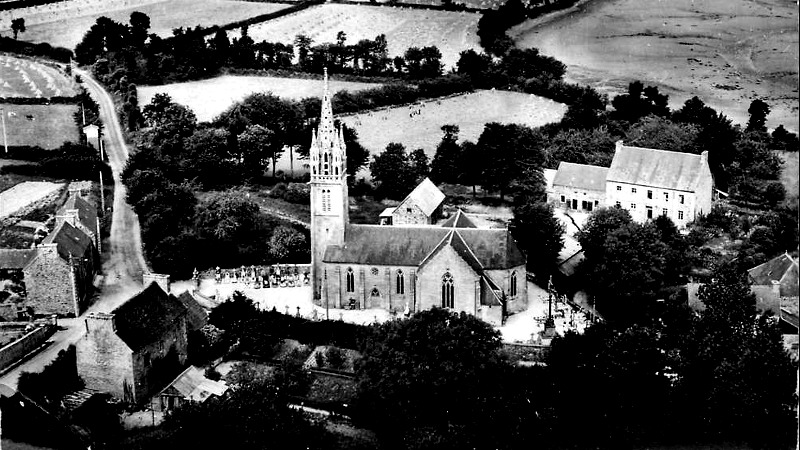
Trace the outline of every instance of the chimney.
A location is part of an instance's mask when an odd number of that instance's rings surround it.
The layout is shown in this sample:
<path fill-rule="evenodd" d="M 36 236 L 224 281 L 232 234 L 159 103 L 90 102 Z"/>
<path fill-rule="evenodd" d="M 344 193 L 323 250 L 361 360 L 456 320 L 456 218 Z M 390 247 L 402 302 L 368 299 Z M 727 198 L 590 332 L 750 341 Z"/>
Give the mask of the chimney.
<path fill-rule="evenodd" d="M 143 276 L 143 283 L 146 289 L 153 282 L 157 283 L 164 291 L 166 293 L 170 294 L 170 276 L 166 274 L 144 273 Z"/>
<path fill-rule="evenodd" d="M 622 149 L 623 145 L 623 140 L 617 140 L 615 143 L 615 153 L 620 151 Z"/>
<path fill-rule="evenodd" d="M 90 331 L 101 330 L 105 330 L 112 333 L 116 332 L 115 315 L 111 313 L 93 312 L 88 314 L 84 320 L 85 328 L 87 335 Z"/>
<path fill-rule="evenodd" d="M 702 151 L 700 155 L 701 159 L 701 163 L 704 165 L 707 165 L 708 163 L 708 151 Z"/>

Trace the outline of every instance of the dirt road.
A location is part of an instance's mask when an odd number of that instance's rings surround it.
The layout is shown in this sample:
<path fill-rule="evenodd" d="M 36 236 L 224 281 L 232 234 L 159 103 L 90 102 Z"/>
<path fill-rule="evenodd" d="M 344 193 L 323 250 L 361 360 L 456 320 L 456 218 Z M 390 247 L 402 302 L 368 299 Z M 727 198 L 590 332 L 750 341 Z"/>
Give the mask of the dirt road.
<path fill-rule="evenodd" d="M 106 150 L 112 171 L 115 185 L 114 206 L 108 246 L 108 252 L 104 253 L 103 268 L 105 279 L 100 298 L 89 310 L 110 311 L 142 288 L 142 274 L 147 268 L 142 251 L 140 230 L 138 218 L 125 200 L 126 190 L 121 181 L 121 173 L 125 166 L 129 152 L 124 139 L 111 97 L 86 71 L 75 70 L 83 78 L 84 83 L 92 97 L 100 106 L 100 115 L 104 125 Z"/>

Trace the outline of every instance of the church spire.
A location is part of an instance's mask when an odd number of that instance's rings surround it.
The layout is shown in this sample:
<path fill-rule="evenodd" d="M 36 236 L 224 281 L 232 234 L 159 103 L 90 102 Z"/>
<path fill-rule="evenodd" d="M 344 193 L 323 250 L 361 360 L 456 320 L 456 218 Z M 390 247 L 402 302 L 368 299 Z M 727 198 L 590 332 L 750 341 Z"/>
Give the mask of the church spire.
<path fill-rule="evenodd" d="M 324 69 L 324 88 L 321 106 L 321 114 L 319 124 L 316 132 L 312 134 L 312 141 L 310 151 L 312 171 L 312 179 L 319 177 L 330 177 L 338 179 L 344 176 L 346 168 L 346 150 L 341 128 L 336 128 L 332 111 L 331 98 L 327 68 Z"/>
<path fill-rule="evenodd" d="M 321 117 L 319 127 L 319 133 L 322 134 L 335 133 L 330 93 L 327 66 L 324 69 L 324 90 L 321 108 Z"/>

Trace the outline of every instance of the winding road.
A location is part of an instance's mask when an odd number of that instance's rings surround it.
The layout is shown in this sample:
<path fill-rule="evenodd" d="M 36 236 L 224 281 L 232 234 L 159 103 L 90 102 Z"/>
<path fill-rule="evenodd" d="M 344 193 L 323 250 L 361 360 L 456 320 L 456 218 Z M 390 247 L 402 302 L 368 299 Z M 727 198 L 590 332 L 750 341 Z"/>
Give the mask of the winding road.
<path fill-rule="evenodd" d="M 143 255 L 138 217 L 126 202 L 126 190 L 121 181 L 121 175 L 129 154 L 111 96 L 85 71 L 76 69 L 73 71 L 81 76 L 85 86 L 93 98 L 100 105 L 100 116 L 104 125 L 105 135 L 104 144 L 113 174 L 114 192 L 113 213 L 109 239 L 104 249 L 102 272 L 105 278 L 97 300 L 83 315 L 92 312 L 110 312 L 133 295 L 142 289 L 142 273 L 148 269 Z M 52 336 L 47 347 L 17 366 L 0 376 L 0 383 L 16 389 L 19 374 L 23 371 L 39 372 L 56 357 L 59 351 L 78 341 L 84 333 L 83 318 L 74 319 L 59 319 L 58 323 L 61 329 Z"/>

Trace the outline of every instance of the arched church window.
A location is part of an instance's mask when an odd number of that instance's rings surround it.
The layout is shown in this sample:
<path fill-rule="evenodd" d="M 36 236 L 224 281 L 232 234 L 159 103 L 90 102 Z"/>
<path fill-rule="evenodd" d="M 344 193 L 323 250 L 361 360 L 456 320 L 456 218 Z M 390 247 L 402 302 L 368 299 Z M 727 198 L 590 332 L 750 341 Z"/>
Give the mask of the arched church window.
<path fill-rule="evenodd" d="M 510 296 L 513 297 L 517 295 L 517 277 L 516 272 L 512 272 L 510 280 L 510 289 L 509 287 L 510 292 Z"/>
<path fill-rule="evenodd" d="M 352 268 L 348 268 L 346 274 L 346 292 L 354 292 L 355 290 L 354 275 Z"/>
<path fill-rule="evenodd" d="M 404 275 L 402 271 L 403 270 L 398 270 L 396 274 L 396 293 L 399 294 L 404 294 Z"/>
<path fill-rule="evenodd" d="M 380 297 L 380 293 L 376 286 L 374 287 L 371 292 L 371 297 Z"/>
<path fill-rule="evenodd" d="M 336 174 L 338 177 L 339 173 L 339 169 L 337 165 L 336 167 L 334 167 L 335 176 Z"/>
<path fill-rule="evenodd" d="M 442 290 L 441 295 L 443 308 L 454 308 L 454 281 L 452 275 L 447 271 L 442 278 Z"/>

